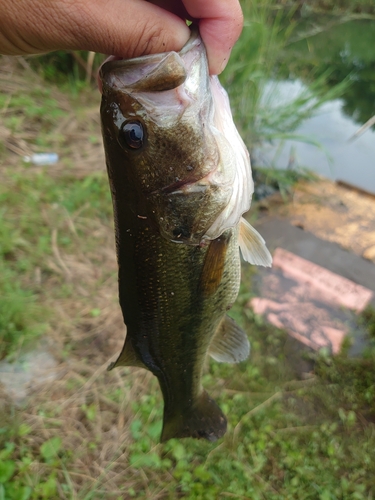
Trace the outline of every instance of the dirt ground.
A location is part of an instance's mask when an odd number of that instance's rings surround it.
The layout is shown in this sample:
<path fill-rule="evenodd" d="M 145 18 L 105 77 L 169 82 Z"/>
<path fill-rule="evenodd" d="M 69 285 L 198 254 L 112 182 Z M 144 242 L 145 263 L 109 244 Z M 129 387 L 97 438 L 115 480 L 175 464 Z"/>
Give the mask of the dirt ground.
<path fill-rule="evenodd" d="M 312 233 L 321 239 L 336 243 L 345 249 L 369 260 L 375 262 L 375 196 L 322 178 L 315 182 L 301 182 L 294 188 L 292 198 L 286 203 L 278 194 L 259 204 L 260 208 L 267 209 L 269 216 L 278 216 L 289 219 L 292 224 Z"/>

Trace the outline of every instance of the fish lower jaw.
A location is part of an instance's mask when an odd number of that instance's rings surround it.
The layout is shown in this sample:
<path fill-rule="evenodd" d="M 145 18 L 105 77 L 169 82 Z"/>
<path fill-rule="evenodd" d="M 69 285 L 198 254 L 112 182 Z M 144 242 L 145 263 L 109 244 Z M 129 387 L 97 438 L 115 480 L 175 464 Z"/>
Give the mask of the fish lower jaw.
<path fill-rule="evenodd" d="M 188 194 L 191 193 L 204 192 L 209 187 L 209 183 L 203 181 L 203 179 L 190 178 L 182 180 L 178 180 L 168 185 L 158 189 L 150 193 L 149 196 L 158 195 L 156 194 L 163 195 Z"/>

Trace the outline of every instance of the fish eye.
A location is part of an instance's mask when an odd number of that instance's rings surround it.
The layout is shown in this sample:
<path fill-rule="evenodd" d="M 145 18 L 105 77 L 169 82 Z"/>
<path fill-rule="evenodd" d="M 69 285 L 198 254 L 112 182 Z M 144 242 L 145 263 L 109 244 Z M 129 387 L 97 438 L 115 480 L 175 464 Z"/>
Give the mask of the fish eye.
<path fill-rule="evenodd" d="M 143 126 L 141 122 L 136 120 L 132 120 L 124 123 L 121 128 L 120 134 L 120 138 L 121 144 L 125 145 L 129 148 L 134 149 L 139 149 L 143 146 L 144 140 L 145 135 Z"/>

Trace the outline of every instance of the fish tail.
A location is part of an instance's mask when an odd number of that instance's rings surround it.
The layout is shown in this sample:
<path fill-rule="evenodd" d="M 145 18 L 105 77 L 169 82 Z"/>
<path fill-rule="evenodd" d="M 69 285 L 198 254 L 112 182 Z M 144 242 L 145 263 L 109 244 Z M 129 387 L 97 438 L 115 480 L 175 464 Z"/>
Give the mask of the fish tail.
<path fill-rule="evenodd" d="M 227 420 L 216 402 L 209 396 L 207 392 L 203 390 L 198 399 L 189 407 L 179 412 L 173 411 L 173 413 L 169 412 L 166 406 L 164 412 L 163 428 L 161 438 L 161 442 L 174 438 L 182 438 L 187 437 L 200 438 L 204 438 L 210 441 L 215 441 L 220 438 L 225 434 L 227 427 Z"/>

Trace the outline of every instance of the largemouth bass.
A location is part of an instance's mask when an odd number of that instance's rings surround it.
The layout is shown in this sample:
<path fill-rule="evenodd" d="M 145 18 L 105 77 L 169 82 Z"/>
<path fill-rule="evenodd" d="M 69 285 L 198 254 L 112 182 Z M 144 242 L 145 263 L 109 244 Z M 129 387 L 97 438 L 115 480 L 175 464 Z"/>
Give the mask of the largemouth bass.
<path fill-rule="evenodd" d="M 215 440 L 226 432 L 226 419 L 219 407 L 203 388 L 201 382 L 202 372 L 207 352 L 218 361 L 234 363 L 247 359 L 250 347 L 246 334 L 226 314 L 237 297 L 240 281 L 240 247 L 244 259 L 254 264 L 271 266 L 271 257 L 262 238 L 241 216 L 249 209 L 253 187 L 249 155 L 233 123 L 227 96 L 216 77 L 209 77 L 205 48 L 197 31 L 193 31 L 190 40 L 181 51 L 145 56 L 130 60 L 110 60 L 101 67 L 102 95 L 101 115 L 103 136 L 110 186 L 113 198 L 119 278 L 119 299 L 127 331 L 124 347 L 116 362 L 109 366 L 134 366 L 146 368 L 158 378 L 164 399 L 162 442 L 171 438 L 191 437 Z"/>

